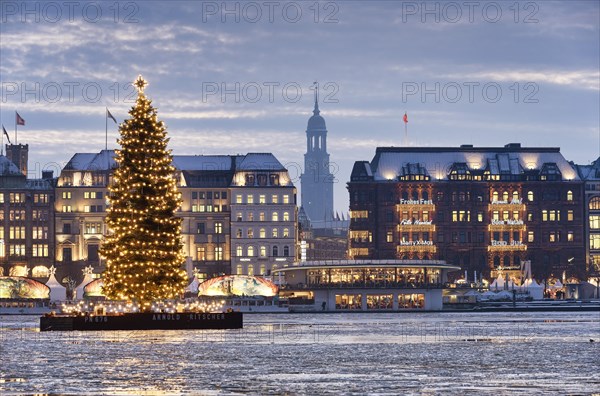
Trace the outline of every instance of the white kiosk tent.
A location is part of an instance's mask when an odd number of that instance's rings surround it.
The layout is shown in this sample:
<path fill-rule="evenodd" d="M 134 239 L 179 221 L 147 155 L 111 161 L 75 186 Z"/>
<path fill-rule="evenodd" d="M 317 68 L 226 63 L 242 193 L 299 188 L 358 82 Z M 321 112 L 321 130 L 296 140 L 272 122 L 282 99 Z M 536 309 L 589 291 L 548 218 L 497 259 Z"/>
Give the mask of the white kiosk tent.
<path fill-rule="evenodd" d="M 86 285 L 87 285 L 95 279 L 92 276 L 93 271 L 93 267 L 89 266 L 85 267 L 82 271 L 84 275 L 84 278 L 82 282 L 76 287 L 75 292 L 74 299 L 79 300 L 80 300 L 84 298 L 84 289 Z"/>
<path fill-rule="evenodd" d="M 54 266 L 49 267 L 49 272 L 50 276 L 46 284 L 50 289 L 50 301 L 64 301 L 67 299 L 66 292 L 66 288 L 58 282 L 55 276 L 56 270 Z"/>

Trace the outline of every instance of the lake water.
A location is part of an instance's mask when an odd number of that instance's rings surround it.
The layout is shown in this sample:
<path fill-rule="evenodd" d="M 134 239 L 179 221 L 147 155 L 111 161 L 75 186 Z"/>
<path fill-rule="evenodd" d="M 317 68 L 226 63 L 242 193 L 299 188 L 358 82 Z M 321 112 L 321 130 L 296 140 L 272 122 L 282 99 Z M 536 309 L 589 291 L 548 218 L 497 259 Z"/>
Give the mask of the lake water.
<path fill-rule="evenodd" d="M 196 331 L 39 332 L 37 316 L 0 316 L 0 394 L 99 394 L 124 395 L 211 394 L 417 394 L 424 395 L 451 394 L 463 395 L 502 394 L 600 394 L 600 312 L 572 313 L 460 313 L 288 314 L 244 315 L 245 329 L 229 331 Z"/>

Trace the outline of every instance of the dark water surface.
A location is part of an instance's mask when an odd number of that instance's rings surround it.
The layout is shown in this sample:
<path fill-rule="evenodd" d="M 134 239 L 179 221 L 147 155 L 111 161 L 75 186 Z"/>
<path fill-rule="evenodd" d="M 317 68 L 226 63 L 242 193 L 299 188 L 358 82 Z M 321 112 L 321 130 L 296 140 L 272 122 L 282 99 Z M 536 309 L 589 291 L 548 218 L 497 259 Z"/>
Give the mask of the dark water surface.
<path fill-rule="evenodd" d="M 476 313 L 276 314 L 244 315 L 245 329 L 229 331 L 198 331 L 39 332 L 37 316 L 0 316 L 0 395 L 22 394 L 160 395 L 175 394 L 409 394 L 431 395 L 444 394 L 471 395 L 494 394 L 600 394 L 600 313 L 596 312 L 516 313 Z"/>

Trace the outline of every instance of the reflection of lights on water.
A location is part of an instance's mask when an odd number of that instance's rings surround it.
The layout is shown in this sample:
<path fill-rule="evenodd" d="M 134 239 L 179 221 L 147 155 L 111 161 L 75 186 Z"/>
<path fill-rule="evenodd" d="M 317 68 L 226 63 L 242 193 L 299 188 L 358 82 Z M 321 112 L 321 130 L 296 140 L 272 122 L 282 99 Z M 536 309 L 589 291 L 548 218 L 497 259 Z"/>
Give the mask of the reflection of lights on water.
<path fill-rule="evenodd" d="M 80 301 L 76 303 L 64 303 L 61 307 L 61 313 L 73 315 L 87 313 L 96 313 L 100 315 L 117 315 L 127 313 L 135 313 L 140 312 L 139 305 L 132 302 L 106 301 L 102 302 L 84 301 Z M 225 300 L 211 300 L 175 301 L 169 300 L 167 301 L 160 301 L 154 302 L 151 306 L 151 312 L 160 313 L 194 312 L 207 313 L 212 313 L 223 312 Z"/>

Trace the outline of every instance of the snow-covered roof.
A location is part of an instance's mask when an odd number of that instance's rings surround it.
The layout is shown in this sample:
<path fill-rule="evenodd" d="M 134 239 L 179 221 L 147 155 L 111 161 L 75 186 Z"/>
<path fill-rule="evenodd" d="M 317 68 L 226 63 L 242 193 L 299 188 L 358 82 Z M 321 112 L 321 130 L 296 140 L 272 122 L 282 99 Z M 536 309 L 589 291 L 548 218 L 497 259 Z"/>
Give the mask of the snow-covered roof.
<path fill-rule="evenodd" d="M 233 161 L 232 160 L 232 156 L 224 155 L 179 155 L 173 157 L 173 165 L 178 169 L 184 171 L 198 170 L 199 171 L 228 171 L 232 170 Z"/>
<path fill-rule="evenodd" d="M 575 165 L 578 172 L 580 178 L 583 180 L 595 181 L 600 180 L 600 158 L 599 158 L 593 162 L 589 165 Z"/>
<path fill-rule="evenodd" d="M 4 155 L 0 155 L 0 176 L 6 176 L 10 175 L 15 176 L 23 176 L 23 174 L 16 165 L 5 156 Z"/>
<path fill-rule="evenodd" d="M 428 175 L 434 180 L 440 180 L 447 179 L 449 172 L 455 164 L 464 163 L 469 170 L 487 170 L 492 174 L 520 175 L 525 171 L 533 170 L 540 171 L 548 164 L 555 164 L 565 180 L 581 180 L 574 168 L 562 155 L 559 148 L 523 148 L 518 144 L 510 144 L 504 147 L 488 148 L 477 148 L 470 146 L 463 146 L 455 148 L 447 147 L 379 147 L 370 165 L 375 180 L 392 180 L 403 174 L 403 170 L 410 169 L 409 164 L 417 164 L 426 169 Z"/>
<path fill-rule="evenodd" d="M 259 170 L 272 171 L 284 171 L 286 170 L 283 165 L 279 162 L 273 154 L 269 153 L 249 153 L 244 156 L 236 156 L 236 169 L 243 171 L 255 171 Z"/>
<path fill-rule="evenodd" d="M 67 164 L 65 167 L 66 170 L 93 171 L 106 170 L 116 168 L 116 163 L 114 159 L 115 154 L 115 150 L 103 150 L 98 153 L 76 153 Z"/>

